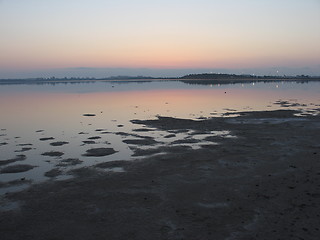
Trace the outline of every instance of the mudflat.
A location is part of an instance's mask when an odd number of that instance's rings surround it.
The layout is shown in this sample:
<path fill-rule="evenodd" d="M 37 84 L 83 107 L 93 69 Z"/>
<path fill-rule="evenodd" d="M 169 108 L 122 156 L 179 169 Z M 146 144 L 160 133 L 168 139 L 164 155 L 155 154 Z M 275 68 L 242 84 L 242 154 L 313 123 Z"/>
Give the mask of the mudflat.
<path fill-rule="evenodd" d="M 8 194 L 1 200 L 5 203 L 17 203 L 18 207 L 1 210 L 0 219 L 1 239 L 140 239 L 183 239 L 188 240 L 229 239 L 318 239 L 320 232 L 319 226 L 320 218 L 320 116 L 296 116 L 298 111 L 280 110 L 278 111 L 248 112 L 239 113 L 239 117 L 192 120 L 163 117 L 153 120 L 131 120 L 140 129 L 143 125 L 149 128 L 165 130 L 168 134 L 185 130 L 212 135 L 202 144 L 197 141 L 192 141 L 192 133 L 188 140 L 172 147 L 152 146 L 148 149 L 140 149 L 138 144 L 133 149 L 140 157 L 133 161 L 123 161 L 73 170 L 74 178 L 62 181 L 47 181 L 20 192 Z M 122 167 L 125 171 L 120 172 L 103 171 L 107 167 Z M 212 133 L 218 131 L 228 131 L 232 137 L 225 137 Z M 197 142 L 198 148 L 189 147 L 193 142 Z"/>

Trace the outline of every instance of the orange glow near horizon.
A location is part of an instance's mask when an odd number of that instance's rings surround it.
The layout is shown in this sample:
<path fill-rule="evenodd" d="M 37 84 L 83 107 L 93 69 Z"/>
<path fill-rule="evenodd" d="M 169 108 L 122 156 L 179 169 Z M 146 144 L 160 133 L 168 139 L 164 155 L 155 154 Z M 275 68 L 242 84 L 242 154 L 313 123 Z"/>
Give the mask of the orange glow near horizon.
<path fill-rule="evenodd" d="M 166 69 L 177 68 L 229 68 L 233 69 L 240 68 L 268 67 L 281 66 L 302 66 L 315 65 L 320 62 L 319 51 L 316 50 L 311 54 L 304 53 L 305 50 L 298 50 L 294 53 L 283 53 L 284 49 L 280 50 L 267 48 L 263 51 L 257 51 L 258 47 L 252 47 L 251 49 L 225 45 L 218 44 L 211 46 L 207 43 L 207 45 L 169 46 L 158 44 L 142 47 L 128 47 L 120 52 L 115 49 L 102 48 L 101 46 L 91 47 L 81 51 L 81 47 L 77 48 L 65 48 L 68 46 L 61 46 L 61 48 L 54 48 L 50 49 L 40 48 L 37 51 L 32 49 L 7 53 L 6 58 L 1 61 L 0 56 L 0 67 L 7 69 L 47 69 L 80 67 L 107 68 L 105 67 L 122 68 L 162 68 Z"/>

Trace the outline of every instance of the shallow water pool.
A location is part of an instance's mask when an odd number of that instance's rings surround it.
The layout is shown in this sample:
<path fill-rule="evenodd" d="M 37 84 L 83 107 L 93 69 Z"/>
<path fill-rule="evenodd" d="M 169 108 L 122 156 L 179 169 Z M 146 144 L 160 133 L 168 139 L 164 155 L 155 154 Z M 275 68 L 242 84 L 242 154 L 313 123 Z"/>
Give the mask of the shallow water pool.
<path fill-rule="evenodd" d="M 151 139 L 156 142 L 145 141 L 137 147 L 144 149 L 152 147 L 184 144 L 196 148 L 201 147 L 202 141 L 208 135 L 195 135 L 188 132 L 173 133 L 146 128 L 130 123 L 131 119 L 154 119 L 158 115 L 178 118 L 201 119 L 212 117 L 236 117 L 237 112 L 248 111 L 287 109 L 302 109 L 304 114 L 318 114 L 320 107 L 320 82 L 299 83 L 293 82 L 280 82 L 216 85 L 192 85 L 177 81 L 115 82 L 102 82 L 39 84 L 0 85 L 0 110 L 1 114 L 0 127 L 0 193 L 11 191 L 20 190 L 21 186 L 50 179 L 66 179 L 70 170 L 82 167 L 95 165 L 99 163 L 118 160 L 134 160 L 133 151 L 136 145 L 124 140 Z M 91 148 L 110 148 L 116 150 L 113 154 L 102 156 L 83 156 Z M 47 174 L 54 168 L 58 174 Z M 231 133 L 226 134 L 221 131 L 222 135 L 234 137 Z M 16 170 L 11 167 L 19 165 Z"/>

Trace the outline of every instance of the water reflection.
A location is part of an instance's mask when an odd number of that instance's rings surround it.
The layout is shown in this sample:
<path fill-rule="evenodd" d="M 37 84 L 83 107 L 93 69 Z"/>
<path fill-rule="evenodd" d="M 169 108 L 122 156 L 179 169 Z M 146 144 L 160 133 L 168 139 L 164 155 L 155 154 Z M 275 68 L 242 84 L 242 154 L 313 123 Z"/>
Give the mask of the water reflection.
<path fill-rule="evenodd" d="M 36 182 L 45 180 L 53 176 L 57 179 L 67 179 L 69 171 L 81 167 L 95 165 L 104 162 L 120 160 L 132 160 L 134 155 L 139 158 L 141 154 L 137 153 L 137 148 L 147 151 L 152 154 L 159 154 L 157 148 L 162 147 L 161 152 L 167 151 L 169 146 L 199 148 L 203 145 L 216 144 L 211 138 L 219 134 L 223 137 L 237 137 L 228 132 L 193 133 L 188 131 L 182 132 L 168 132 L 138 127 L 129 121 L 133 119 L 154 119 L 157 115 L 180 118 L 199 119 L 222 116 L 233 117 L 240 111 L 288 109 L 303 109 L 306 114 L 318 114 L 314 109 L 320 106 L 319 92 L 320 85 L 317 81 L 308 84 L 282 83 L 266 83 L 223 85 L 219 84 L 205 85 L 193 85 L 172 81 L 162 82 L 125 83 L 121 82 L 104 82 L 69 84 L 41 85 L 0 85 L 0 109 L 1 113 L 0 132 L 0 189 L 3 193 L 10 190 L 19 189 L 32 181 Z M 110 155 L 98 157 L 92 156 L 82 156 L 86 151 L 93 148 L 113 148 L 116 152 Z M 6 167 L 20 165 L 20 170 L 12 171 Z M 27 171 L 23 171 L 22 165 L 34 166 Z M 123 171 L 123 169 L 114 168 L 105 171 Z M 25 159 L 17 159 L 17 155 L 25 155 Z M 64 154 L 44 154 L 54 152 Z M 15 159 L 15 161 L 4 162 Z"/>

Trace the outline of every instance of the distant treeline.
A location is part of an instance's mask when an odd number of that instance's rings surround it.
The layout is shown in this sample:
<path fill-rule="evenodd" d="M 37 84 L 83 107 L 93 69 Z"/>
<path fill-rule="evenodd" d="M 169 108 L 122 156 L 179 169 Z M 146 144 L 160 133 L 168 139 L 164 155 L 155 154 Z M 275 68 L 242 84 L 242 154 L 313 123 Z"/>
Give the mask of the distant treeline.
<path fill-rule="evenodd" d="M 48 83 L 67 82 L 72 83 L 83 82 L 104 81 L 118 81 L 122 80 L 126 81 L 133 80 L 151 80 L 156 78 L 145 76 L 112 76 L 110 77 L 101 78 L 85 77 L 70 77 L 58 78 L 54 77 L 46 78 L 36 78 L 16 79 L 0 79 L 0 83 L 10 84 L 25 83 Z"/>
<path fill-rule="evenodd" d="M 306 83 L 310 81 L 320 81 L 320 77 L 313 77 L 305 75 L 289 76 L 268 76 L 246 75 L 226 74 L 208 73 L 204 73 L 202 74 L 190 74 L 179 78 L 181 82 L 189 84 L 203 85 L 222 84 L 237 84 L 241 83 L 264 82 L 272 82 L 287 81 L 291 81 L 301 83 Z"/>
<path fill-rule="evenodd" d="M 307 75 L 287 76 L 271 76 L 263 75 L 265 76 L 252 75 L 248 75 L 242 74 L 244 75 L 229 74 L 209 73 L 205 73 L 201 74 L 190 74 L 179 78 L 182 79 L 208 79 L 212 80 L 217 79 L 250 79 L 254 80 L 259 79 L 309 79 L 316 78 Z M 320 77 L 315 77 L 318 78 Z"/>
<path fill-rule="evenodd" d="M 202 74 L 191 74 L 180 77 L 166 78 L 159 78 L 147 76 L 114 76 L 102 78 L 84 77 L 70 77 L 58 78 L 54 77 L 46 78 L 37 78 L 15 79 L 0 79 L 0 84 L 44 84 L 67 83 L 92 82 L 97 81 L 121 81 L 122 83 L 135 81 L 162 80 L 176 80 L 187 83 L 192 84 L 196 84 L 225 83 L 238 83 L 254 81 L 278 81 L 287 80 L 303 82 L 312 81 L 320 81 L 320 77 L 314 77 L 306 75 L 288 76 L 272 76 L 242 75 L 230 74 L 208 73 L 204 73 Z"/>

